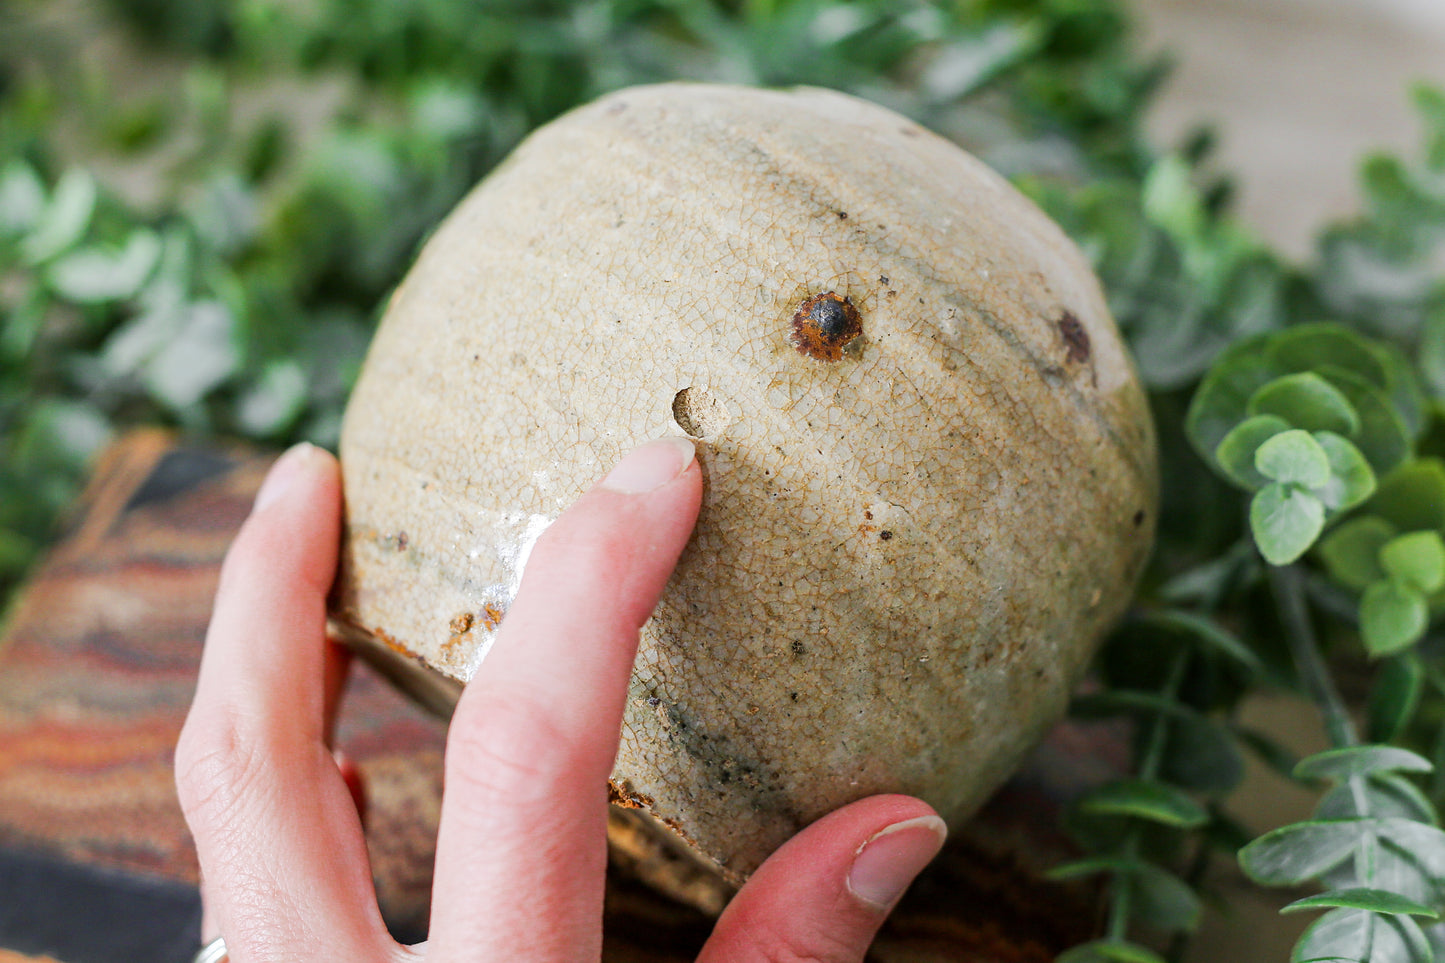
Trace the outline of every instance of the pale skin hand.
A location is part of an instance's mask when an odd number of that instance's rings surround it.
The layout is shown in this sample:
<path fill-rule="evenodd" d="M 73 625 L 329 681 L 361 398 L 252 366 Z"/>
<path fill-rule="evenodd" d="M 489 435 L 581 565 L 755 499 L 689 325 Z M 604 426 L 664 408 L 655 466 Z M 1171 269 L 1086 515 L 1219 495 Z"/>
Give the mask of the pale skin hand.
<path fill-rule="evenodd" d="M 605 863 L 606 781 L 614 756 L 639 629 L 651 613 L 696 519 L 703 483 L 687 442 L 675 440 L 640 447 L 554 523 L 533 549 L 519 593 L 481 670 L 464 692 L 449 731 L 429 942 L 401 947 L 386 932 L 377 907 L 357 807 L 328 744 L 346 656 L 325 638 L 325 598 L 337 561 L 341 486 L 334 458 L 309 446 L 291 450 L 273 469 L 225 562 L 193 707 L 177 748 L 177 784 L 206 883 L 205 940 L 224 933 L 232 961 L 582 961 L 599 959 Z M 925 803 L 907 796 L 874 796 L 825 816 L 780 848 L 752 877 L 722 915 L 700 958 L 704 961 L 861 961 L 886 913 L 943 842 L 943 824 Z"/>

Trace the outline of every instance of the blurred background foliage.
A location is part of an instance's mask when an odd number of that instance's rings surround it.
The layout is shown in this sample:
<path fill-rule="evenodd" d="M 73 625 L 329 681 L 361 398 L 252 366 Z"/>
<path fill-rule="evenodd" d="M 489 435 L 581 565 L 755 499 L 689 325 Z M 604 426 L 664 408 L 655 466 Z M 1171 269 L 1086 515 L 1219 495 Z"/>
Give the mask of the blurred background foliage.
<path fill-rule="evenodd" d="M 1329 701 L 1306 650 L 1379 663 L 1366 737 L 1408 744 L 1438 763 L 1445 755 L 1445 665 L 1433 617 L 1445 606 L 1445 512 L 1400 513 L 1398 505 L 1445 504 L 1445 436 L 1438 418 L 1445 393 L 1445 94 L 1415 90 L 1423 138 L 1413 157 L 1369 157 L 1361 167 L 1361 216 L 1324 232 L 1309 264 L 1288 263 L 1229 216 L 1230 182 L 1212 172 L 1207 131 L 1162 149 L 1145 143 L 1140 120 L 1166 69 L 1134 52 L 1122 0 L 84 0 L 0 0 L 0 600 L 8 599 L 74 497 L 90 458 L 120 429 L 142 423 L 277 446 L 303 438 L 334 446 L 342 408 L 381 307 L 430 229 L 527 131 L 578 104 L 625 85 L 678 78 L 770 85 L 816 84 L 848 90 L 896 109 L 954 139 L 1008 176 L 1065 227 L 1092 260 L 1150 391 L 1160 435 L 1163 502 L 1157 549 L 1133 618 L 1108 643 L 1098 669 L 1104 689 L 1076 707 L 1083 717 L 1126 715 L 1138 722 L 1137 777 L 1084 801 L 1073 827 L 1093 856 L 1061 871 L 1111 879 L 1109 938 L 1077 959 L 1152 959 L 1122 940 L 1137 921 L 1153 934 L 1186 933 L 1199 919 L 1198 883 L 1209 852 L 1248 840 L 1218 804 L 1238 782 L 1243 751 L 1288 771 L 1288 754 L 1232 720 L 1241 698 L 1259 687 L 1295 687 Z M 1251 384 L 1259 397 L 1215 393 L 1185 431 L 1194 390 L 1220 357 L 1211 385 Z M 1338 371 L 1357 352 L 1379 359 L 1377 383 Z M 1258 344 L 1283 358 L 1266 373 L 1241 371 Z M 1357 900 L 1329 905 L 1367 915 L 1395 903 Z M 1376 643 L 1360 646 L 1362 604 Z M 1288 354 L 1285 342 L 1336 345 Z M 1392 755 L 1379 772 L 1415 771 Z M 1308 338 L 1280 333 L 1311 324 Z"/>

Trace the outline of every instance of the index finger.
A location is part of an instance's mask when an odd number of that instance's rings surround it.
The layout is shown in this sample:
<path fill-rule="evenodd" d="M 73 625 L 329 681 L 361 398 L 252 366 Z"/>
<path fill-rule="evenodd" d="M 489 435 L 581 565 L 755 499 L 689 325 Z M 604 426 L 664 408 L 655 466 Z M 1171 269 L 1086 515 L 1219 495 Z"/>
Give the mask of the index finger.
<path fill-rule="evenodd" d="M 701 498 L 701 476 L 690 441 L 679 438 L 654 442 L 632 452 L 611 474 L 560 517 L 538 541 L 528 561 L 521 587 L 483 664 L 458 703 L 448 738 L 445 791 L 438 845 L 429 951 L 438 960 L 573 960 L 599 957 L 606 850 L 607 779 L 616 753 L 627 685 L 641 626 L 648 619 L 693 527 Z"/>

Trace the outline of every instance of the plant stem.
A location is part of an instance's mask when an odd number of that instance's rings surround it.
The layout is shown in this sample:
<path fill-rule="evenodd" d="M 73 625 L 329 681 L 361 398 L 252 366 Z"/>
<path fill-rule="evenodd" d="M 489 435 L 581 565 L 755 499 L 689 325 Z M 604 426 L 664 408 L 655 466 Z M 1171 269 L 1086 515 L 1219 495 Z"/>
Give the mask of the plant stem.
<path fill-rule="evenodd" d="M 1132 906 L 1133 890 L 1136 880 L 1125 874 L 1115 874 L 1111 887 L 1107 930 L 1108 938 L 1122 940 L 1126 938 Z M 1154 716 L 1138 769 L 1138 778 L 1150 780 L 1155 779 L 1162 764 L 1167 743 L 1168 719 L 1162 714 Z M 1190 654 L 1187 649 L 1180 649 L 1172 662 L 1161 694 L 1171 701 L 1176 698 L 1187 668 Z M 1141 830 L 1136 826 L 1129 830 L 1121 849 L 1121 855 L 1126 859 L 1133 859 L 1138 853 Z"/>
<path fill-rule="evenodd" d="M 1286 641 L 1300 679 L 1308 695 L 1316 704 L 1323 715 L 1326 732 L 1333 747 L 1344 747 L 1358 744 L 1358 737 L 1352 720 L 1321 654 L 1310 619 L 1305 597 L 1303 575 L 1296 566 L 1269 566 L 1269 578 L 1284 629 Z"/>

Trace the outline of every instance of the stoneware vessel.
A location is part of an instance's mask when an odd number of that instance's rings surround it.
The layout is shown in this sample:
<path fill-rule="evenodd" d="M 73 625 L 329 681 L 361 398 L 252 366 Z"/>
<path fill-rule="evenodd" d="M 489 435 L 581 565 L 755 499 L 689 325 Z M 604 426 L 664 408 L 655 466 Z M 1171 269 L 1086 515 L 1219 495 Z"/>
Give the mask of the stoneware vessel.
<path fill-rule="evenodd" d="M 538 533 L 630 447 L 673 432 L 695 438 L 707 488 L 698 527 L 640 644 L 613 780 L 614 800 L 647 812 L 736 882 L 806 823 L 851 800 L 887 790 L 919 795 L 955 821 L 978 807 L 1060 712 L 1101 634 L 1126 606 L 1150 545 L 1156 498 L 1154 440 L 1144 395 L 1088 265 L 1062 232 L 1003 179 L 954 145 L 893 112 L 836 92 L 667 84 L 619 91 L 537 130 L 448 217 L 393 297 L 347 411 L 341 447 L 348 521 L 335 615 L 344 632 L 380 658 L 464 682 L 480 670 Z"/>

